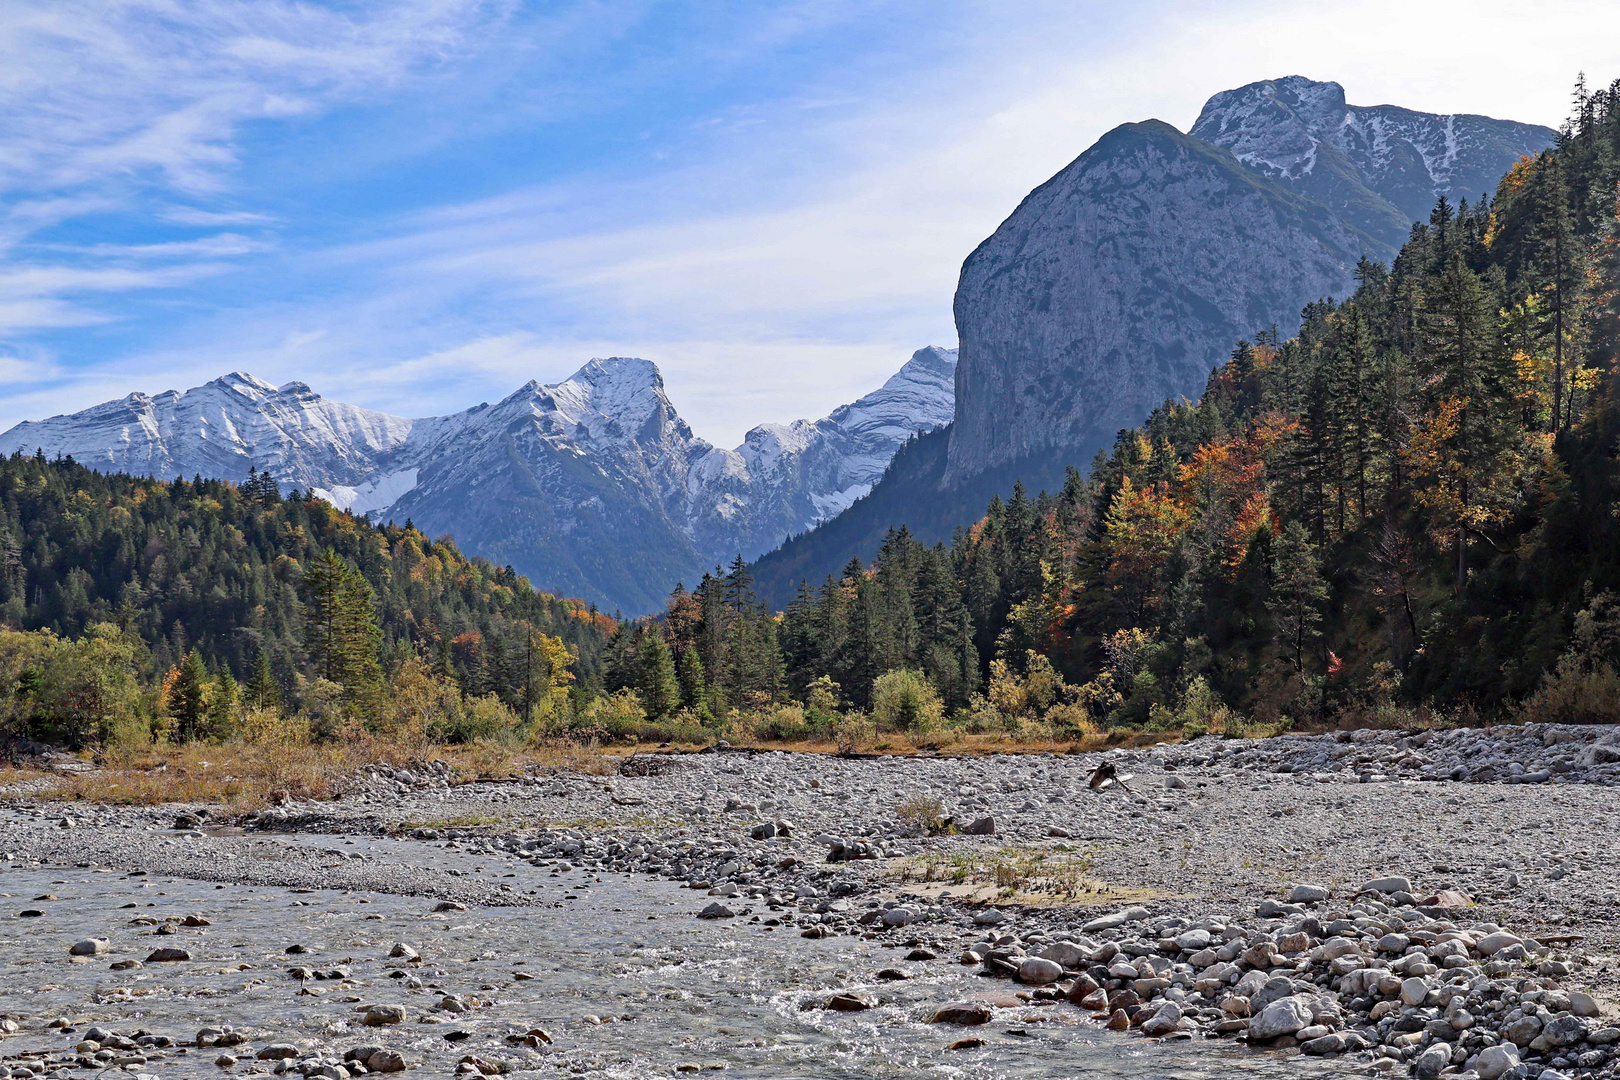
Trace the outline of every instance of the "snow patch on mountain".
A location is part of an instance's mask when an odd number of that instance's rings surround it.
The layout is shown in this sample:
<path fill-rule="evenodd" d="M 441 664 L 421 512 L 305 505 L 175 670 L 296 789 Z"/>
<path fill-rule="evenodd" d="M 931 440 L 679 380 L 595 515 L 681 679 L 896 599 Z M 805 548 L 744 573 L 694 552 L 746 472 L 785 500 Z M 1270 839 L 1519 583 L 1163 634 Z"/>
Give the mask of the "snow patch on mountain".
<path fill-rule="evenodd" d="M 661 550 L 646 567 L 632 567 L 643 576 L 702 568 L 741 553 L 751 558 L 844 509 L 873 485 L 904 440 L 953 419 L 955 351 L 930 348 L 919 351 L 879 389 L 819 420 L 758 425 L 736 449 L 720 449 L 697 437 L 671 404 L 656 364 L 636 357 L 595 358 L 567 379 L 552 385 L 531 381 L 504 399 L 443 416 L 409 420 L 324 399 L 301 381 L 278 386 L 238 371 L 191 390 L 131 396 L 77 413 L 18 425 L 0 436 L 0 451 L 67 455 L 96 468 L 167 477 L 199 475 L 241 481 L 254 468 L 347 510 L 380 518 L 413 516 L 429 532 L 452 532 L 472 551 L 510 563 L 539 582 L 638 611 L 674 581 L 648 582 L 649 593 L 603 562 L 638 542 Z"/>

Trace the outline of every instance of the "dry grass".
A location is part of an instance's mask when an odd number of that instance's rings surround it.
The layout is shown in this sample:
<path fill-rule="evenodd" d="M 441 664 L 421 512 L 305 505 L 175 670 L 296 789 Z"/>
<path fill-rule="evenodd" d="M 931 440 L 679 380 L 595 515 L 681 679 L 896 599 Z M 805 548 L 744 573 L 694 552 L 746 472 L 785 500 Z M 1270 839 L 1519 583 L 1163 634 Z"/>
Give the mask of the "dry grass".
<path fill-rule="evenodd" d="M 0 775 L 0 784 L 27 785 L 33 798 L 121 805 L 154 805 L 166 803 L 218 804 L 242 812 L 289 799 L 314 800 L 337 798 L 353 786 L 365 766 L 415 767 L 440 759 L 449 765 L 452 784 L 567 772 L 604 775 L 614 772 L 619 759 L 594 746 L 561 741 L 538 746 L 479 743 L 454 746 L 413 746 L 360 734 L 331 743 L 234 741 L 225 743 L 166 744 L 98 756 L 98 768 L 74 774 L 11 769 Z"/>

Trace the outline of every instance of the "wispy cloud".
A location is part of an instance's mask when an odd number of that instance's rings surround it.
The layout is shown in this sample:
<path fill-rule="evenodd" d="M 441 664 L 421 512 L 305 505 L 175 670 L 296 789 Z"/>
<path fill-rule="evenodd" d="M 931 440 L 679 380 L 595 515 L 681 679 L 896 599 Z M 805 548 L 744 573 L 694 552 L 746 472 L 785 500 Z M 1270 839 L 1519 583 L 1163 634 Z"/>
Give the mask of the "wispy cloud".
<path fill-rule="evenodd" d="M 212 211 L 184 206 L 176 206 L 163 211 L 159 216 L 165 221 L 177 224 L 210 228 L 245 225 L 272 225 L 278 220 L 270 214 L 247 211 Z"/>

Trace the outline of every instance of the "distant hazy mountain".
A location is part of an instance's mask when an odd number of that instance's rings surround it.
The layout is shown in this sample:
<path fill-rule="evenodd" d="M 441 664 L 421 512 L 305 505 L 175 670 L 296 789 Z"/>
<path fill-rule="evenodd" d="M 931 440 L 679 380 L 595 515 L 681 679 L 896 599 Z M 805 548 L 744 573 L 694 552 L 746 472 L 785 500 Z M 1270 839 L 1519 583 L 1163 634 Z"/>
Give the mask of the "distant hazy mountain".
<path fill-rule="evenodd" d="M 740 554 L 750 559 L 840 511 L 872 487 L 903 440 L 951 421 L 955 350 L 920 349 L 883 387 L 819 420 L 756 426 L 736 450 L 717 449 L 694 435 L 670 402 L 655 364 L 635 358 L 594 360 L 559 385 L 528 384 L 501 401 L 442 417 L 409 420 L 326 400 L 300 382 L 278 387 L 238 372 L 185 392 L 137 394 L 69 415 L 20 424 L 0 436 L 0 451 L 68 455 L 95 468 L 167 477 L 198 474 L 240 480 L 254 467 L 354 511 L 415 522 L 432 534 L 451 532 L 466 549 L 517 569 L 549 589 L 631 612 L 653 611 L 673 584 Z"/>

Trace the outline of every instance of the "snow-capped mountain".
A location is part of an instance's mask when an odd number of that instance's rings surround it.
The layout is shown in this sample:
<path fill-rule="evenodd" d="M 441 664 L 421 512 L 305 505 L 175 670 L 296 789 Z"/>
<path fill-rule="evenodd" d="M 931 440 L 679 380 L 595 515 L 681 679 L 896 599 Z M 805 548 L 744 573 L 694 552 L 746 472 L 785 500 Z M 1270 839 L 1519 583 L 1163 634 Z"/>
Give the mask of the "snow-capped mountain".
<path fill-rule="evenodd" d="M 97 468 L 163 477 L 201 475 L 241 481 L 255 468 L 350 510 L 415 522 L 432 534 L 451 532 L 466 549 L 514 567 L 545 587 L 634 612 L 653 610 L 670 587 L 740 553 L 750 559 L 837 513 L 872 487 L 899 446 L 914 434 L 951 422 L 955 350 L 921 349 L 879 389 L 820 420 L 756 426 L 737 449 L 717 449 L 694 434 L 669 401 L 656 365 L 633 357 L 594 360 L 555 386 L 531 382 L 504 399 L 446 416 L 410 420 L 327 400 L 296 381 L 278 388 L 240 371 L 184 392 L 136 394 L 73 414 L 18 425 L 0 436 L 0 451 L 66 455 Z"/>
<path fill-rule="evenodd" d="M 1228 150 L 1244 165 L 1329 207 L 1378 239 L 1399 245 L 1412 221 L 1426 218 L 1438 197 L 1475 200 L 1492 192 L 1508 163 L 1549 146 L 1556 133 L 1543 126 L 1470 114 L 1429 114 L 1391 105 L 1349 106 L 1342 85 L 1291 76 L 1218 93 L 1210 98 L 1188 134 Z"/>

